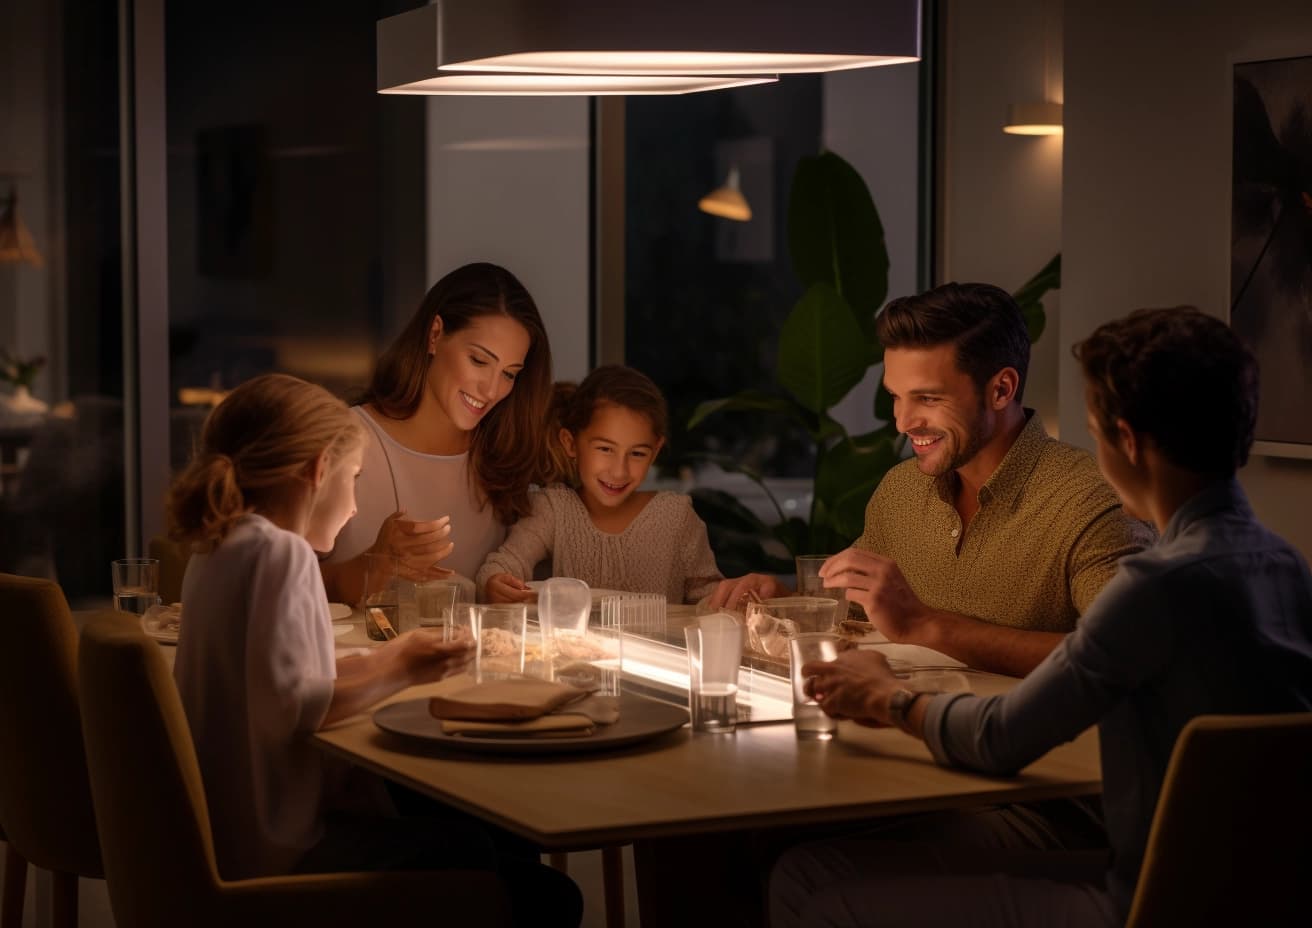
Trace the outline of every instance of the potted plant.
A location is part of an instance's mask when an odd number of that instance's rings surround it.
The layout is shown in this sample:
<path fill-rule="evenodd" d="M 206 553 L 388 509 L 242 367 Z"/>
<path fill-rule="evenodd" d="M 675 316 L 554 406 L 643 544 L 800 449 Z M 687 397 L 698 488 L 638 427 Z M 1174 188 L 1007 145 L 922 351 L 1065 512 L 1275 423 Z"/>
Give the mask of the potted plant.
<path fill-rule="evenodd" d="M 31 387 L 38 373 L 46 363 L 45 356 L 36 356 L 25 359 L 12 354 L 8 349 L 0 349 L 0 380 L 12 385 L 12 392 L 6 396 L 0 396 L 0 402 L 9 412 L 17 414 L 41 414 L 47 411 L 48 405 L 31 395 Z"/>
<path fill-rule="evenodd" d="M 886 299 L 889 261 L 879 216 L 868 189 L 858 172 L 836 153 L 826 152 L 800 161 L 791 186 L 787 214 L 787 238 L 794 271 L 806 289 L 780 330 L 774 389 L 745 391 L 698 405 L 688 423 L 690 430 L 721 414 L 746 412 L 792 423 L 807 432 L 814 446 L 813 499 L 807 517 L 787 516 L 765 484 L 764 475 L 723 456 L 706 456 L 727 470 L 742 473 L 760 485 L 779 513 L 779 522 L 769 525 L 727 492 L 702 488 L 692 491 L 696 509 L 709 526 L 715 551 L 731 553 L 727 568 L 792 573 L 792 556 L 808 553 L 833 553 L 847 546 L 863 532 L 865 506 L 882 476 L 902 458 L 903 442 L 893 423 L 891 398 L 880 384 L 873 403 L 873 420 L 882 424 L 868 432 L 852 435 L 830 412 L 884 357 L 875 333 L 875 318 Z M 1048 289 L 1060 286 L 1060 256 L 1055 257 L 1015 294 L 1026 319 L 1032 343 L 1042 334 L 1045 318 L 1041 299 Z"/>

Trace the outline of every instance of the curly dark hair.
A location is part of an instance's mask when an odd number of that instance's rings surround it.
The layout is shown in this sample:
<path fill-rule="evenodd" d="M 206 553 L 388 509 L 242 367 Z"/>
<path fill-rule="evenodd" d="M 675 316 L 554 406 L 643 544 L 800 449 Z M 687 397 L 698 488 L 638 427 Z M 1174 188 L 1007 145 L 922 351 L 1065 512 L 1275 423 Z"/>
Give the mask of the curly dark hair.
<path fill-rule="evenodd" d="M 1010 367 L 1018 372 L 1017 402 L 1022 400 L 1030 356 L 1030 343 L 1023 315 L 1014 298 L 1004 290 L 991 284 L 951 282 L 921 293 L 896 299 L 888 304 L 876 319 L 876 335 L 885 349 L 913 348 L 924 349 L 951 343 L 955 348 L 957 367 L 972 379 L 978 390 L 982 392 L 991 378 L 1003 368 Z"/>
<path fill-rule="evenodd" d="M 1114 434 L 1116 420 L 1123 420 L 1136 432 L 1149 435 L 1171 463 L 1192 472 L 1217 477 L 1231 476 L 1246 463 L 1253 440 L 1259 400 L 1258 367 L 1255 358 L 1226 324 L 1190 306 L 1136 310 L 1126 317 L 1105 323 L 1071 349 L 1083 370 L 1093 415 L 1106 435 Z"/>

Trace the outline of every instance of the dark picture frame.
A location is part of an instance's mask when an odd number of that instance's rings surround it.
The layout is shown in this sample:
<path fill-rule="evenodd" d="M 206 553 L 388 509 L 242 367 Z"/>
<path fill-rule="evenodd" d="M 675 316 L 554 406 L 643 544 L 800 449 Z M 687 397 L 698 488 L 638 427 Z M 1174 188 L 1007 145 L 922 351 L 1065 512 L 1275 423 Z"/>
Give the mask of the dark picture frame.
<path fill-rule="evenodd" d="M 1230 323 L 1256 356 L 1261 367 L 1261 399 L 1254 452 L 1272 455 L 1312 458 L 1312 54 L 1232 61 L 1232 140 Z"/>

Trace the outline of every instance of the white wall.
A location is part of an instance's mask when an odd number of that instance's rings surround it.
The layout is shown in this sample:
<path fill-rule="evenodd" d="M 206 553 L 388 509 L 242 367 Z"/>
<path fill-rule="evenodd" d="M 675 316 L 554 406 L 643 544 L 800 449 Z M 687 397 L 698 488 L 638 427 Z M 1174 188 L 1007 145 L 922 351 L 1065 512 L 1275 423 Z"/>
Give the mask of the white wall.
<path fill-rule="evenodd" d="M 473 261 L 489 261 L 504 266 L 518 277 L 533 296 L 545 321 L 551 345 L 555 379 L 581 379 L 589 371 L 589 173 L 589 119 L 587 98 L 494 98 L 435 96 L 428 100 L 428 275 L 430 284 L 455 267 Z"/>
<path fill-rule="evenodd" d="M 915 292 L 917 267 L 919 146 L 918 139 L 919 87 L 918 67 L 914 63 L 825 74 L 823 81 L 823 145 L 849 161 L 865 180 L 881 218 L 890 261 L 888 299 Z M 833 416 L 856 435 L 874 428 L 873 399 L 883 366 L 878 366 L 833 409 Z"/>
<path fill-rule="evenodd" d="M 1139 307 L 1191 303 L 1225 319 L 1229 292 L 1229 239 L 1231 57 L 1312 54 L 1312 4 L 1304 0 L 1196 0 L 1187 7 L 1130 0 L 1070 0 L 1065 7 L 1066 169 L 1062 231 L 1066 252 L 1061 339 L 1061 414 L 1064 433 L 1085 444 L 1080 375 L 1067 347 L 1103 322 Z M 1260 518 L 1312 557 L 1312 463 L 1256 456 L 1241 476 Z"/>
<path fill-rule="evenodd" d="M 936 281 L 986 281 L 1013 292 L 1061 250 L 1062 136 L 1026 137 L 1003 134 L 1008 104 L 1062 99 L 1061 0 L 944 0 L 946 34 L 942 106 L 939 251 Z M 1059 432 L 1057 360 L 1063 300 L 1055 293 L 1044 300 L 1048 328 L 1033 349 L 1024 403 L 1037 409 L 1050 433 Z"/>

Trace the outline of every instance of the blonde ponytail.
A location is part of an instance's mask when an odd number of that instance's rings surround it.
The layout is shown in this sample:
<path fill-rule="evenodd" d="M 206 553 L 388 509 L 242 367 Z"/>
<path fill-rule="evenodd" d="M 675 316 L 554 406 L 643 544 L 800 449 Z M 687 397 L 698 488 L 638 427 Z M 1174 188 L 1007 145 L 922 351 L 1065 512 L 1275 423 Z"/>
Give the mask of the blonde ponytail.
<path fill-rule="evenodd" d="M 194 458 L 172 484 L 168 500 L 171 537 L 203 551 L 223 540 L 236 522 L 263 502 L 289 490 L 326 450 L 331 464 L 361 444 L 365 437 L 357 419 L 344 404 L 322 388 L 288 375 L 274 374 L 258 377 L 237 387 L 206 419 Z"/>

